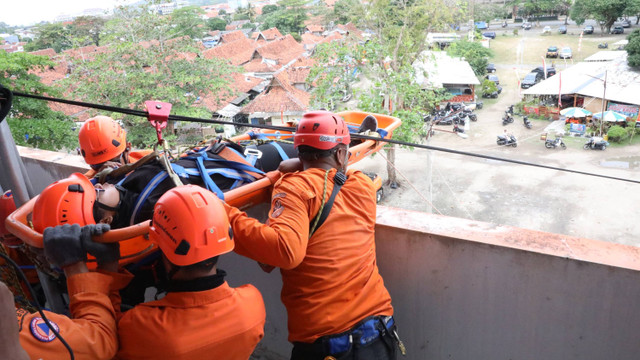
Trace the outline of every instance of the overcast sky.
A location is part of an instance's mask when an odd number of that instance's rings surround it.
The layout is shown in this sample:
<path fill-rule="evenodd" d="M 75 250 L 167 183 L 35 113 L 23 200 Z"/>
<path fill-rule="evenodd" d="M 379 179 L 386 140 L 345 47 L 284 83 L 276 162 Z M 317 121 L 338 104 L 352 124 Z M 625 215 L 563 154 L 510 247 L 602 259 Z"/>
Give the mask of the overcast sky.
<path fill-rule="evenodd" d="M 4 22 L 10 25 L 31 25 L 43 21 L 53 21 L 57 16 L 64 15 L 73 15 L 81 13 L 84 9 L 92 9 L 97 8 L 110 9 L 117 5 L 134 2 L 130 0 L 2 0 L 2 4 L 0 7 L 0 22 Z"/>

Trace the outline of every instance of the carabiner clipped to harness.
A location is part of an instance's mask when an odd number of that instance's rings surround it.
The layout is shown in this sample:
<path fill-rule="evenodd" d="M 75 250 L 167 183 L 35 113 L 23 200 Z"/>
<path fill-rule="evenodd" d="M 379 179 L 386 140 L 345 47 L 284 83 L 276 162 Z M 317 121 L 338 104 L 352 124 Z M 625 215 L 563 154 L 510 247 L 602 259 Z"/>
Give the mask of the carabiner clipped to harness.
<path fill-rule="evenodd" d="M 183 184 L 179 177 L 174 170 L 169 159 L 170 150 L 167 143 L 166 139 L 162 139 L 162 144 L 163 150 L 161 154 L 158 154 L 158 159 L 170 178 L 174 182 L 175 186 L 182 186 Z M 154 153 L 157 153 L 157 143 L 154 147 Z"/>
<path fill-rule="evenodd" d="M 163 143 L 162 133 L 162 129 L 166 128 L 168 122 L 168 118 L 173 104 L 164 102 L 154 101 L 145 101 L 145 107 L 148 113 L 148 119 L 150 123 L 156 130 L 158 141 L 158 145 Z"/>

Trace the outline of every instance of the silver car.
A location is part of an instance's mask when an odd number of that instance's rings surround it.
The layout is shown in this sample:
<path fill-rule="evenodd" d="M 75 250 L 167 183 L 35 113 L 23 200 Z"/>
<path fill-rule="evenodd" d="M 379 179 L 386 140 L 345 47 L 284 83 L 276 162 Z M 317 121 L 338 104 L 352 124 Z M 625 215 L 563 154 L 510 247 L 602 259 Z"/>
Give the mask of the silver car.
<path fill-rule="evenodd" d="M 571 59 L 572 57 L 572 51 L 570 47 L 563 47 L 560 51 L 558 56 L 559 56 L 560 59 Z"/>

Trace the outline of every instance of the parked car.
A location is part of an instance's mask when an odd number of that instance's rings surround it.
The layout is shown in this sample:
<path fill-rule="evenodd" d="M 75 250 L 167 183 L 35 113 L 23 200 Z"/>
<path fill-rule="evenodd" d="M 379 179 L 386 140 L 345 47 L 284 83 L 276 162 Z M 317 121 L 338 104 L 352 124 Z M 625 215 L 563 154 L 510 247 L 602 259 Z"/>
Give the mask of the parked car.
<path fill-rule="evenodd" d="M 542 31 L 542 34 L 550 34 L 551 32 L 551 27 L 549 26 L 545 26 Z"/>
<path fill-rule="evenodd" d="M 486 67 L 486 71 L 489 73 L 495 73 L 496 71 L 496 69 L 495 64 L 491 63 L 488 63 Z"/>
<path fill-rule="evenodd" d="M 480 22 L 475 22 L 475 26 L 477 29 L 482 30 L 488 29 L 488 25 L 487 23 L 483 21 L 478 21 Z"/>
<path fill-rule="evenodd" d="M 540 73 L 534 72 L 530 72 L 532 73 L 527 74 L 523 80 L 521 82 L 521 87 L 522 89 L 526 89 L 531 87 L 539 82 L 543 79 L 543 75 Z"/>
<path fill-rule="evenodd" d="M 546 68 L 547 76 L 548 77 L 554 76 L 556 73 L 556 69 L 553 67 L 550 66 Z M 539 66 L 534 69 L 530 71 L 533 72 L 540 73 L 544 79 L 543 67 L 541 66 Z"/>
<path fill-rule="evenodd" d="M 493 74 L 490 74 L 485 76 L 485 79 L 489 80 L 493 82 L 497 85 L 499 85 L 499 80 L 498 76 Z"/>
<path fill-rule="evenodd" d="M 522 24 L 522 28 L 525 30 L 530 30 L 532 27 L 531 23 L 527 22 L 525 22 Z"/>
<path fill-rule="evenodd" d="M 611 31 L 611 34 L 623 34 L 624 32 L 624 28 L 621 26 L 614 26 Z"/>
<path fill-rule="evenodd" d="M 496 33 L 494 32 L 485 32 L 481 35 L 484 35 L 482 36 L 486 38 L 495 39 L 496 37 Z"/>
<path fill-rule="evenodd" d="M 559 58 L 562 59 L 572 59 L 572 51 L 570 47 L 566 47 L 562 48 L 559 54 Z"/>
<path fill-rule="evenodd" d="M 556 46 L 549 46 L 546 53 L 546 58 L 557 58 L 558 56 L 558 47 Z"/>
<path fill-rule="evenodd" d="M 621 23 L 622 27 L 625 28 L 629 28 L 631 26 L 631 22 L 628 20 L 623 20 Z"/>
<path fill-rule="evenodd" d="M 567 27 L 564 25 L 563 25 L 558 28 L 558 33 L 562 34 L 566 34 L 567 32 Z"/>
<path fill-rule="evenodd" d="M 593 34 L 594 32 L 594 27 L 590 25 L 588 25 L 584 27 L 583 32 L 585 34 Z"/>

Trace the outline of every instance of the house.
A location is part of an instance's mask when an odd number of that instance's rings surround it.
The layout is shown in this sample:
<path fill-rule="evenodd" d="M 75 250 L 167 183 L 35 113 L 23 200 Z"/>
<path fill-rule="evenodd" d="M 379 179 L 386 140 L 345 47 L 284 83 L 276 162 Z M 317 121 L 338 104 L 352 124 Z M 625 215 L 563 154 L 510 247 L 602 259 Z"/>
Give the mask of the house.
<path fill-rule="evenodd" d="M 305 31 L 314 35 L 321 35 L 325 30 L 324 26 L 312 24 L 309 25 L 305 27 Z"/>
<path fill-rule="evenodd" d="M 236 20 L 227 25 L 225 30 L 229 31 L 233 30 L 237 30 L 241 28 L 242 28 L 243 25 L 250 23 L 250 20 Z"/>
<path fill-rule="evenodd" d="M 601 112 L 603 107 L 607 110 L 611 110 L 625 114 L 632 118 L 639 119 L 640 99 L 640 72 L 631 68 L 627 64 L 627 56 L 626 51 L 603 51 L 593 55 L 588 58 L 533 86 L 523 92 L 525 100 L 548 99 L 553 103 L 558 103 L 558 96 L 561 97 L 563 107 L 570 106 L 582 107 L 594 113 Z M 606 94 L 604 86 L 606 76 Z"/>
<path fill-rule="evenodd" d="M 242 123 L 247 123 L 247 117 L 243 114 L 239 114 L 242 106 L 255 98 L 265 88 L 267 84 L 264 79 L 251 76 L 239 73 L 232 73 L 228 87 L 230 88 L 215 94 L 207 94 L 202 97 L 201 104 L 209 110 L 218 115 L 232 119 L 232 121 Z"/>
<path fill-rule="evenodd" d="M 444 52 L 424 51 L 413 64 L 416 74 L 416 81 L 421 85 L 423 89 L 444 89 L 452 96 L 444 101 L 456 102 L 468 102 L 472 103 L 476 101 L 475 90 L 475 86 L 480 84 L 480 83 L 469 63 L 459 58 L 454 58 L 450 57 Z"/>
<path fill-rule="evenodd" d="M 221 35 L 220 43 L 228 43 L 236 41 L 244 38 L 245 39 L 247 38 L 243 32 L 239 30 L 234 30 L 236 31 L 224 32 Z"/>
<path fill-rule="evenodd" d="M 292 121 L 300 118 L 308 110 L 310 99 L 310 94 L 293 86 L 286 68 L 282 68 L 276 72 L 270 81 L 265 91 L 259 95 L 247 105 L 242 108 L 241 113 L 248 115 L 250 123 L 258 123 L 262 124 L 269 123 L 275 125 L 282 125 L 288 121 Z"/>
<path fill-rule="evenodd" d="M 265 42 L 270 42 L 282 37 L 282 35 L 278 29 L 274 27 L 263 31 L 254 32 L 251 37 L 253 39 L 261 44 Z"/>
<path fill-rule="evenodd" d="M 244 37 L 232 42 L 224 43 L 203 52 L 203 56 L 208 59 L 215 57 L 229 60 L 234 65 L 243 65 L 251 60 L 256 48 L 256 43 Z"/>

